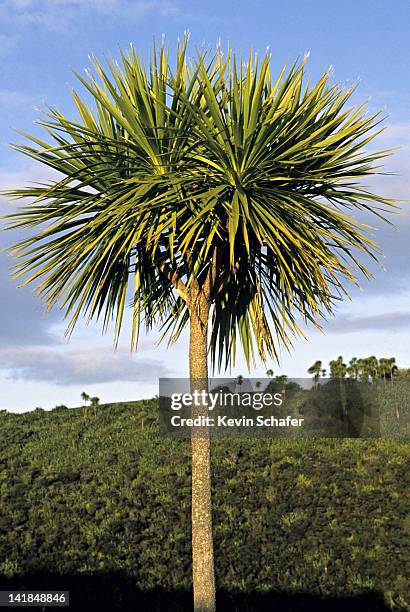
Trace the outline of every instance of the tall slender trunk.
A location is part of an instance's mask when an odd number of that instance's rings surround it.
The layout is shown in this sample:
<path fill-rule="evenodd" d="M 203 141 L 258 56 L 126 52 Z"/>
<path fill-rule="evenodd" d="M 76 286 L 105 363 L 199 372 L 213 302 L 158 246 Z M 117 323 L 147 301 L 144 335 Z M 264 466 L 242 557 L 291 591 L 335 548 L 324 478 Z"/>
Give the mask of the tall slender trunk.
<path fill-rule="evenodd" d="M 215 612 L 215 584 L 212 527 L 211 484 L 210 446 L 209 432 L 205 427 L 201 430 L 192 428 L 191 444 L 192 448 L 192 551 L 193 573 L 194 607 L 195 612 Z M 191 391 L 208 389 L 207 346 L 207 325 L 209 310 L 207 302 L 199 297 L 191 302 L 190 313 L 190 336 L 189 359 L 191 386 Z M 192 416 L 200 416 L 208 414 L 207 406 L 195 406 L 192 410 Z"/>

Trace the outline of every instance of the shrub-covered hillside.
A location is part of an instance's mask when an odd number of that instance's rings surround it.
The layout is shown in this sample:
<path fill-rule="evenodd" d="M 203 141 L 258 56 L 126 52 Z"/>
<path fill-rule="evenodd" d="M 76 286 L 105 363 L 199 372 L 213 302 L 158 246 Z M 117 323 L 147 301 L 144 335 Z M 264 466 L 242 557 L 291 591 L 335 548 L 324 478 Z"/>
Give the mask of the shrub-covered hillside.
<path fill-rule="evenodd" d="M 0 413 L 0 588 L 59 588 L 71 591 L 71 610 L 88 610 L 93 602 L 108 610 L 191 610 L 190 525 L 190 449 L 188 441 L 160 438 L 156 428 L 156 400 L 102 406 L 84 418 L 81 409 L 38 410 L 20 415 Z M 318 609 L 409 610 L 410 518 L 409 485 L 409 443 L 395 440 L 302 440 L 236 439 L 213 441 L 214 527 L 219 610 L 306 610 L 308 603 Z"/>

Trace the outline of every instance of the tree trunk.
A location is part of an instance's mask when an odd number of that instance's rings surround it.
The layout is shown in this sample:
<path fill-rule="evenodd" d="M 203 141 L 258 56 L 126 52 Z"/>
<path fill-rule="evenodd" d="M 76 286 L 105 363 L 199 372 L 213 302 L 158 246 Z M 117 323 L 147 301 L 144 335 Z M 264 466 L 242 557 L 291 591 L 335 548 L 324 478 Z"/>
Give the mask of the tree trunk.
<path fill-rule="evenodd" d="M 210 442 L 209 432 L 207 428 L 192 428 L 191 442 L 192 452 L 192 552 L 193 572 L 194 612 L 215 612 L 215 587 L 212 524 L 211 485 Z M 191 392 L 196 391 L 208 390 L 207 347 L 207 327 L 209 308 L 207 301 L 200 298 L 191 302 L 190 313 L 190 346 L 189 351 Z M 192 416 L 208 416 L 207 406 L 192 406 Z"/>

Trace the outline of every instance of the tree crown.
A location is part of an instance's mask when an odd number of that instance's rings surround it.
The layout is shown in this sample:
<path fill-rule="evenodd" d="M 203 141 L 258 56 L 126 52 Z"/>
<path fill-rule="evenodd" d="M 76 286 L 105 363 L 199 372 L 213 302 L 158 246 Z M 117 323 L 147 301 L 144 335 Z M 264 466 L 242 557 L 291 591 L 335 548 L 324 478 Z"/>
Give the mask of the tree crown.
<path fill-rule="evenodd" d="M 131 344 L 135 349 L 141 325 L 159 324 L 172 342 L 180 336 L 201 296 L 211 310 L 210 356 L 217 366 L 233 364 L 239 340 L 249 365 L 256 354 L 276 358 L 278 343 L 289 349 L 296 334 L 302 334 L 301 321 L 320 326 L 320 319 L 332 311 L 334 301 L 346 295 L 345 281 L 357 282 L 356 272 L 371 276 L 361 260 L 361 253 L 376 259 L 377 247 L 367 234 L 367 227 L 352 217 L 351 210 L 368 210 L 380 216 L 394 204 L 362 187 L 360 180 L 378 172 L 374 162 L 389 152 L 367 153 L 365 147 L 378 132 L 380 114 L 366 116 L 364 106 L 345 108 L 355 88 L 330 84 L 328 70 L 314 86 L 304 80 L 306 59 L 283 70 L 273 79 L 268 54 L 260 60 L 251 53 L 246 64 L 233 51 L 199 52 L 191 63 L 187 61 L 187 38 L 178 47 L 175 71 L 171 71 L 165 46 L 153 51 L 148 70 L 133 48 L 121 57 L 122 65 L 109 60 L 107 70 L 95 59 L 93 72 L 79 79 L 92 98 L 93 106 L 72 92 L 79 116 L 73 121 L 51 107 L 40 122 L 51 142 L 24 133 L 31 143 L 15 145 L 17 150 L 60 173 L 59 177 L 43 184 L 9 191 L 6 195 L 34 200 L 10 216 L 11 226 L 36 230 L 13 247 L 17 276 L 24 275 L 23 284 L 40 280 L 37 290 L 50 308 L 58 303 L 69 318 L 69 333 L 82 313 L 90 319 L 102 317 L 105 331 L 113 319 L 117 343 L 128 300 L 133 310 Z"/>

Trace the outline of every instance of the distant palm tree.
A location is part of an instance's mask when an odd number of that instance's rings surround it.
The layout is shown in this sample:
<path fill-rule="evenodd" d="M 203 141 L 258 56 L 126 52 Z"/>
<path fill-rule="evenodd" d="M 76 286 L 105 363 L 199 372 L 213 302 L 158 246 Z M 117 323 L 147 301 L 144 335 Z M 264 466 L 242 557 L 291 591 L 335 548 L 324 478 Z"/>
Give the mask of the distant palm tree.
<path fill-rule="evenodd" d="M 318 386 L 321 373 L 322 369 L 322 362 L 318 359 L 312 366 L 308 368 L 307 373 L 313 375 L 313 378 L 315 386 Z"/>
<path fill-rule="evenodd" d="M 286 391 L 286 384 L 288 380 L 288 376 L 286 375 L 279 375 L 275 377 L 275 381 L 277 385 L 281 387 L 281 392 L 285 397 Z"/>
<path fill-rule="evenodd" d="M 379 375 L 383 380 L 384 384 L 386 384 L 386 377 L 390 372 L 390 366 L 387 358 L 380 358 L 378 361 L 378 369 Z"/>
<path fill-rule="evenodd" d="M 347 412 L 346 403 L 345 390 L 343 385 L 343 381 L 346 375 L 347 370 L 347 366 L 343 361 L 343 357 L 339 356 L 336 360 L 332 360 L 329 364 L 331 376 L 332 379 L 339 379 L 340 394 L 342 407 L 342 412 L 345 417 Z"/>
<path fill-rule="evenodd" d="M 83 410 L 83 417 L 87 417 L 88 409 L 88 405 L 86 404 L 90 401 L 90 397 L 87 393 L 83 392 L 82 391 L 81 397 L 84 403 Z"/>
<path fill-rule="evenodd" d="M 272 378 L 274 373 L 272 369 L 268 369 L 266 372 L 266 376 L 271 378 L 271 376 Z"/>
<path fill-rule="evenodd" d="M 369 372 L 373 383 L 378 377 L 379 375 L 379 363 L 377 357 L 373 355 L 368 358 L 368 364 Z"/>
<path fill-rule="evenodd" d="M 240 394 L 241 390 L 244 380 L 244 377 L 242 375 L 238 375 L 236 379 L 236 382 L 235 387 L 238 386 L 239 388 L 239 392 Z"/>
<path fill-rule="evenodd" d="M 362 382 L 368 382 L 369 380 L 370 374 L 370 370 L 368 358 L 358 358 L 356 363 L 359 377 Z"/>
<path fill-rule="evenodd" d="M 396 366 L 396 361 L 395 357 L 392 357 L 387 360 L 387 361 L 390 371 L 390 376 L 391 382 L 393 385 L 393 380 L 394 374 L 398 369 L 397 364 Z"/>
<path fill-rule="evenodd" d="M 93 412 L 94 416 L 96 416 L 99 403 L 100 399 L 97 397 L 91 397 L 90 401 L 91 403 L 91 407 L 93 408 Z"/>
<path fill-rule="evenodd" d="M 342 380 L 346 377 L 347 367 L 345 363 L 343 363 L 343 357 L 339 356 L 336 360 L 332 360 L 329 364 L 331 377 L 337 379 Z"/>
<path fill-rule="evenodd" d="M 348 373 L 350 378 L 357 380 L 358 376 L 359 369 L 358 366 L 358 361 L 356 357 L 352 357 L 349 362 Z"/>

